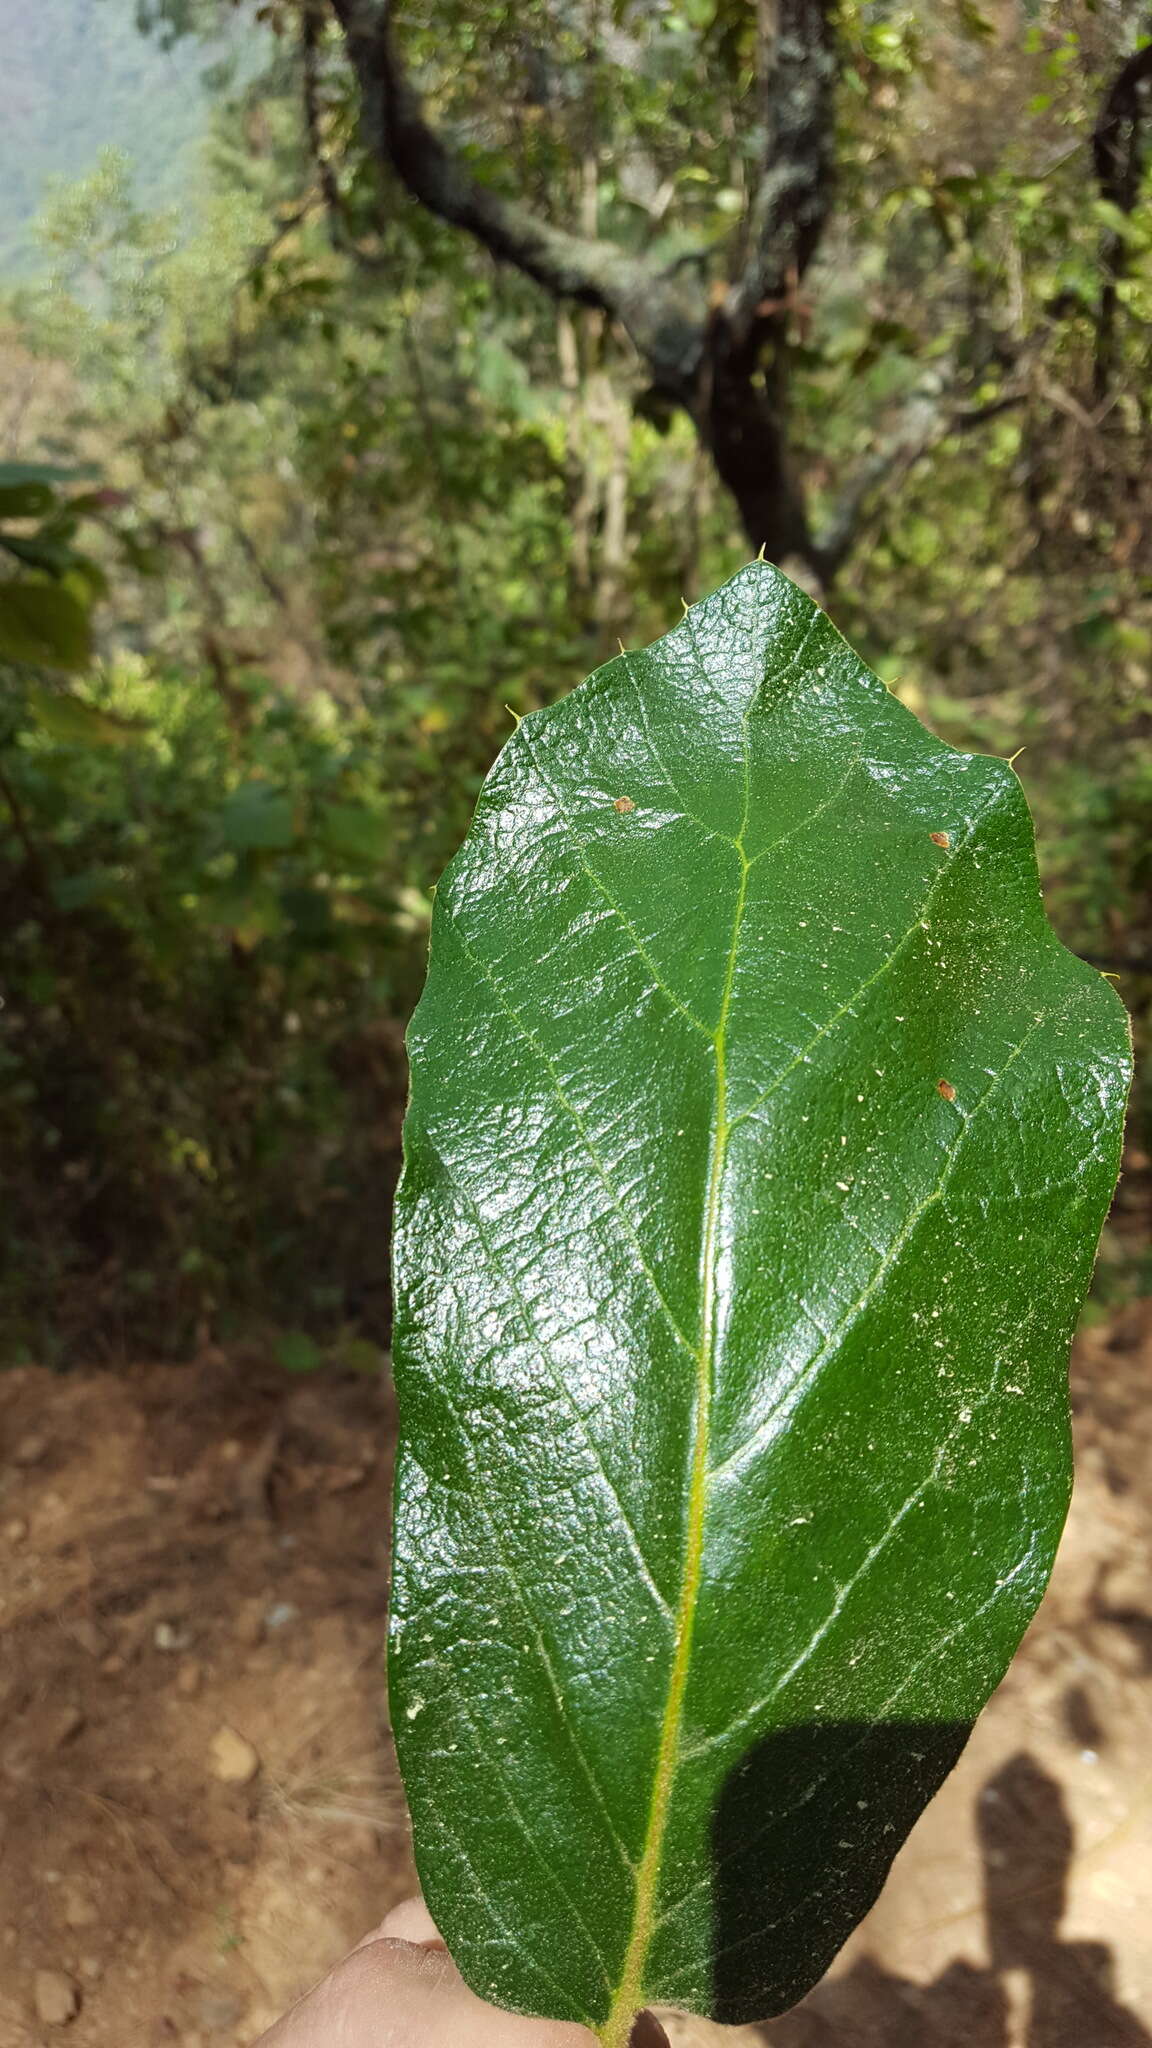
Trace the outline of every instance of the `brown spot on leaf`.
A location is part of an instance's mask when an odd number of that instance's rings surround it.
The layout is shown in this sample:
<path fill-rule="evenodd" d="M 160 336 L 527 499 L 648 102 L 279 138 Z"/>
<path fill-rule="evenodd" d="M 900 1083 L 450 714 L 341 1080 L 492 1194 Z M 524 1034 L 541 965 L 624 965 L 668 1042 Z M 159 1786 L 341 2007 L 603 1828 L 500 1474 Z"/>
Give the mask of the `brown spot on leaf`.
<path fill-rule="evenodd" d="M 957 1091 L 952 1083 L 946 1079 L 939 1079 L 936 1085 L 939 1093 L 946 1101 L 951 1102 L 955 1100 Z"/>
<path fill-rule="evenodd" d="M 934 831 L 929 835 L 933 843 L 939 847 L 946 849 L 950 848 L 951 842 L 950 835 L 945 832 Z"/>
<path fill-rule="evenodd" d="M 621 796 L 614 800 L 614 808 L 618 813 L 625 814 L 634 811 L 635 807 L 634 801 L 629 796 Z"/>

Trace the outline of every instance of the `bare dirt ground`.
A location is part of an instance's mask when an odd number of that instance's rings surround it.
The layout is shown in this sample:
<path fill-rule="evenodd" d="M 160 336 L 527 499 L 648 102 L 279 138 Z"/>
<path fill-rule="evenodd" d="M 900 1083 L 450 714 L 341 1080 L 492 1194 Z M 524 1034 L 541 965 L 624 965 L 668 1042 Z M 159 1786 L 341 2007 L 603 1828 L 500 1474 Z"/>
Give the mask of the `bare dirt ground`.
<path fill-rule="evenodd" d="M 413 1885 L 403 1802 L 389 1748 L 380 1670 L 389 1417 L 385 1391 L 362 1377 L 290 1381 L 254 1356 L 209 1354 L 193 1365 L 59 1378 L 29 1367 L 0 1379 L 0 2048 L 241 2048 Z M 884 1896 L 830 1976 L 798 2011 L 762 2030 L 726 2030 L 670 2019 L 675 2048 L 722 2041 L 735 2048 L 1107 2048 L 1152 2040 L 1152 1301 L 1079 1339 L 1073 1370 L 1081 1469 L 1076 1503 L 1050 1596 L 956 1772 L 903 1851 Z"/>

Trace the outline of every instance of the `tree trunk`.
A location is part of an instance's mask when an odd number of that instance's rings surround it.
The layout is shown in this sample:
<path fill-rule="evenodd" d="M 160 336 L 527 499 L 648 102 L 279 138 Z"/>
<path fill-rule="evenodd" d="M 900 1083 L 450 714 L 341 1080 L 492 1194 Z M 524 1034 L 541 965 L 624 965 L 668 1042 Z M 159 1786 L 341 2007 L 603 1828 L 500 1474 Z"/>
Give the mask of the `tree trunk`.
<path fill-rule="evenodd" d="M 702 442 L 710 453 L 718 475 L 734 498 L 751 550 L 779 563 L 793 557 L 816 571 L 820 568 L 800 488 L 790 464 L 785 427 L 785 355 L 783 339 L 770 343 L 766 362 L 762 364 L 763 338 L 737 344 L 721 311 L 715 312 L 709 324 L 704 357 L 690 411 Z"/>

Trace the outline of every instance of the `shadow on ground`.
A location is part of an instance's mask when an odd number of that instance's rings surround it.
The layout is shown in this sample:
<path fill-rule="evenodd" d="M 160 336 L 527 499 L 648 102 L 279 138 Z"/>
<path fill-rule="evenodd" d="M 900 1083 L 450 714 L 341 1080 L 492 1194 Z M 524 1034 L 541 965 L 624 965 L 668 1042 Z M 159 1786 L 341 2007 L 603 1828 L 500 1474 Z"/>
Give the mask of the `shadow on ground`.
<path fill-rule="evenodd" d="M 1017 1753 L 984 1786 L 976 1813 L 982 1861 L 987 1968 L 955 1961 L 933 1982 L 921 1986 L 887 1971 L 867 1955 L 813 1993 L 802 2009 L 762 2031 L 774 2048 L 844 2048 L 1003 2048 L 1133 2048 L 1152 2043 L 1152 2034 L 1115 1998 L 1113 1953 L 1105 1942 L 1062 1939 L 1060 1932 L 1074 1852 L 1073 1831 L 1060 1785 L 1027 1753 Z"/>

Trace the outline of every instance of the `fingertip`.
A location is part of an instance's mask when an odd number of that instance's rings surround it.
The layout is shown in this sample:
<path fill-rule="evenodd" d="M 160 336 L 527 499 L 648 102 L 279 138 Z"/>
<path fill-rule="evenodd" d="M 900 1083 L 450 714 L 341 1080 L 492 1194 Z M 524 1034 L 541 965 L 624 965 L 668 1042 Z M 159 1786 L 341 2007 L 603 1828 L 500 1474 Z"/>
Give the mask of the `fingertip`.
<path fill-rule="evenodd" d="M 444 1949 L 445 1945 L 422 1897 L 418 1894 L 393 1908 L 369 1940 L 381 1937 L 404 1941 L 423 1947 Z"/>

